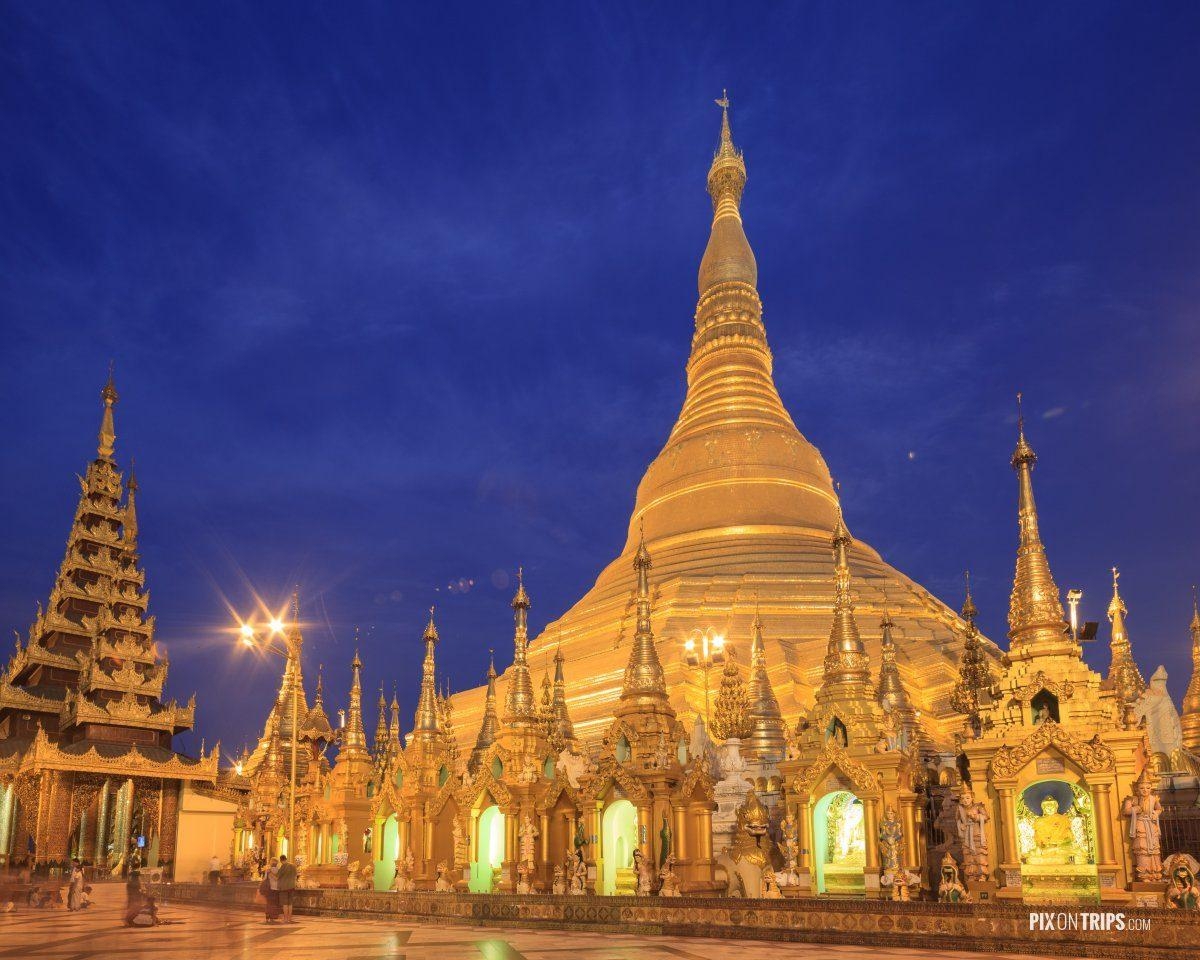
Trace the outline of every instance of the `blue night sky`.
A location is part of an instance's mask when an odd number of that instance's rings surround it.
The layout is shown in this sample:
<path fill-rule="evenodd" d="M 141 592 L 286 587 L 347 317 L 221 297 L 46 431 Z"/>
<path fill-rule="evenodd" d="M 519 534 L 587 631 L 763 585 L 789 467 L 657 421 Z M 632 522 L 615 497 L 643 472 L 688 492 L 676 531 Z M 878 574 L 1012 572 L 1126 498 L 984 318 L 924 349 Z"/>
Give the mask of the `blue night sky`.
<path fill-rule="evenodd" d="M 0 621 L 22 633 L 51 587 L 100 418 L 98 396 L 110 357 L 117 363 L 119 463 L 137 457 L 142 550 L 176 697 L 199 693 L 198 732 L 231 750 L 259 733 L 278 668 L 238 655 L 225 628 L 261 594 L 279 605 L 300 584 L 308 675 L 324 661 L 328 708 L 343 703 L 356 624 L 361 625 L 367 691 L 395 680 L 411 723 L 426 607 L 439 604 L 440 662 L 455 689 L 479 683 L 490 646 L 508 663 L 514 569 L 524 563 L 537 628 L 579 597 L 622 544 L 638 478 L 664 441 L 682 400 L 698 266 L 712 212 L 703 182 L 719 130 L 713 98 L 729 87 L 734 135 L 750 166 L 743 212 L 757 259 L 778 384 L 791 413 L 839 478 L 851 530 L 956 608 L 969 565 L 986 632 L 1002 643 L 1015 549 L 1014 392 L 1024 390 L 1044 534 L 1059 586 L 1085 589 L 1084 615 L 1103 622 L 1112 564 L 1120 564 L 1134 650 L 1145 675 L 1164 662 L 1177 698 L 1188 679 L 1189 586 L 1199 578 L 1200 388 L 1200 8 L 1193 4 L 435 4 L 7 4 L 0 6 L 0 399 L 5 409 Z M 1107 642 L 1086 649 L 1093 666 L 1107 667 Z"/>

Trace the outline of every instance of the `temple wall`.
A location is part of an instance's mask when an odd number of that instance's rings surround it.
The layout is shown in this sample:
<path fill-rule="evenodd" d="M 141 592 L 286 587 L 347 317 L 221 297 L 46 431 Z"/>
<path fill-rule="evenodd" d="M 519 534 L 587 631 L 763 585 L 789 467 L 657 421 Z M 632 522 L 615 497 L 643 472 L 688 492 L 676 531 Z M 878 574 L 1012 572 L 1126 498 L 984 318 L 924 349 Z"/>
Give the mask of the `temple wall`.
<path fill-rule="evenodd" d="M 178 793 L 178 811 L 177 826 L 172 838 L 175 857 L 174 875 L 177 880 L 188 881 L 199 879 L 208 872 L 210 859 L 215 854 L 224 863 L 229 860 L 232 847 L 234 823 L 237 806 L 231 802 L 198 794 L 187 784 Z M 167 836 L 164 832 L 164 846 Z"/>

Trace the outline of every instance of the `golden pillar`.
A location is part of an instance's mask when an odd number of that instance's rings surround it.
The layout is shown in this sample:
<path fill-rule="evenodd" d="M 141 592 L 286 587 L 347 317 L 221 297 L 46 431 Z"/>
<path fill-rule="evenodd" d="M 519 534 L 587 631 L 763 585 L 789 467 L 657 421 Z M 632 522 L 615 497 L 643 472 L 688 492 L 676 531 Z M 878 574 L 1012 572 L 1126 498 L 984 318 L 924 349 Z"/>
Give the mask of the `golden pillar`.
<path fill-rule="evenodd" d="M 674 848 L 673 852 L 679 861 L 684 861 L 688 858 L 687 824 L 686 808 L 682 805 L 675 805 L 673 809 L 673 828 L 674 834 L 673 838 Z"/>
<path fill-rule="evenodd" d="M 432 820 L 427 818 L 423 818 L 422 823 L 423 846 L 422 859 L 428 861 L 433 857 L 434 845 L 434 824 Z"/>
<path fill-rule="evenodd" d="M 540 860 L 543 865 L 550 863 L 550 814 L 544 811 L 540 816 Z"/>
<path fill-rule="evenodd" d="M 1015 864 L 1019 862 L 1015 816 L 1014 789 L 1011 785 L 996 787 L 1000 809 L 1000 815 L 996 821 L 996 828 L 999 834 L 1000 847 L 1002 851 L 1002 862 L 1006 864 Z"/>
<path fill-rule="evenodd" d="M 646 858 L 653 860 L 653 853 L 650 847 L 650 829 L 652 810 L 650 806 L 638 805 L 637 810 L 638 834 L 637 845 Z"/>
<path fill-rule="evenodd" d="M 799 826 L 799 845 L 798 872 L 807 872 L 811 870 L 811 850 L 814 825 L 812 821 L 813 811 L 811 802 L 807 799 L 802 803 L 797 803 L 797 819 Z"/>
<path fill-rule="evenodd" d="M 879 872 L 879 855 L 878 818 L 877 807 L 879 803 L 878 799 L 863 798 L 864 815 L 865 855 L 864 872 Z"/>
<path fill-rule="evenodd" d="M 911 796 L 905 796 L 900 798 L 904 853 L 904 865 L 913 870 L 919 870 L 921 863 L 920 846 L 918 842 L 918 823 L 916 813 L 916 798 Z"/>
<path fill-rule="evenodd" d="M 1111 783 L 1097 783 L 1092 786 L 1094 797 L 1095 822 L 1098 851 L 1098 864 L 1111 866 L 1116 865 L 1116 857 L 1112 827 L 1113 819 Z"/>

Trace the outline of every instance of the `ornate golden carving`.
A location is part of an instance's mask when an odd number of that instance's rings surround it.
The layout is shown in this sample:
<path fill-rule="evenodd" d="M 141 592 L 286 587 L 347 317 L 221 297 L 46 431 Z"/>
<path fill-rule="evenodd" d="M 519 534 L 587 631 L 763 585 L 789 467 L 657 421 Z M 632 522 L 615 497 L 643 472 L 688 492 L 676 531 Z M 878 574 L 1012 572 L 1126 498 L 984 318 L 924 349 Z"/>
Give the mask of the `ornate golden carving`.
<path fill-rule="evenodd" d="M 1042 671 L 1038 671 L 1031 682 L 1013 691 L 1013 697 L 1019 702 L 1027 704 L 1043 689 L 1047 690 L 1061 701 L 1067 700 L 1074 694 L 1075 684 L 1070 681 L 1058 682 L 1050 678 Z"/>
<path fill-rule="evenodd" d="M 876 796 L 880 790 L 880 780 L 870 769 L 860 762 L 849 756 L 835 739 L 829 738 L 810 763 L 793 778 L 792 790 L 799 795 L 810 795 L 817 781 L 833 768 L 841 773 L 853 784 L 860 799 Z"/>
<path fill-rule="evenodd" d="M 1113 769 L 1115 762 L 1113 751 L 1097 735 L 1088 741 L 1082 741 L 1072 736 L 1055 721 L 1047 720 L 1035 727 L 1032 733 L 1017 745 L 1001 747 L 992 759 L 989 768 L 992 779 L 1009 779 L 1014 777 L 1039 754 L 1052 746 L 1071 760 L 1086 773 L 1101 772 Z"/>

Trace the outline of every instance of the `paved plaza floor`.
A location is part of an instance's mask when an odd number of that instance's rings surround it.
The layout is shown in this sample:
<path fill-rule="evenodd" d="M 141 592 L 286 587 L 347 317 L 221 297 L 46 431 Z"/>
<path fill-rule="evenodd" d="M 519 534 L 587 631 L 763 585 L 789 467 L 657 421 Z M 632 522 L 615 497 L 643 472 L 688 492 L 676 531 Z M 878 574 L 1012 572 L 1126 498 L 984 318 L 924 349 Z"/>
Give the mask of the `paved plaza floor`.
<path fill-rule="evenodd" d="M 120 884 L 95 885 L 95 906 L 78 914 L 59 909 L 36 910 L 25 908 L 0 916 L 0 960 L 117 960 L 142 957 L 158 960 L 242 960 L 373 960 L 386 957 L 409 960 L 730 960 L 784 960 L 828 958 L 863 960 L 882 956 L 918 960 L 948 960 L 954 958 L 997 960 L 1008 955 L 797 944 L 769 944 L 761 942 L 448 926 L 378 920 L 299 917 L 294 925 L 266 924 L 261 914 L 171 903 L 161 907 L 160 917 L 174 922 L 151 928 L 126 928 L 120 923 L 124 892 Z"/>

